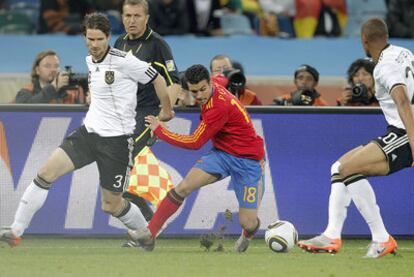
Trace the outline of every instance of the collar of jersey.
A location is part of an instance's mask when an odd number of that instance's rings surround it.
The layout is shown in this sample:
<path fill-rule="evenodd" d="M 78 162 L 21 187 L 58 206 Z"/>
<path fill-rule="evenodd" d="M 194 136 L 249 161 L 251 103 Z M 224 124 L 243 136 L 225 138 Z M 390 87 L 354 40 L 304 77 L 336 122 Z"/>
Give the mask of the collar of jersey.
<path fill-rule="evenodd" d="M 377 63 L 381 60 L 382 60 L 383 55 L 384 51 L 390 47 L 392 45 L 389 43 L 387 43 L 385 47 L 381 50 Z"/>
<path fill-rule="evenodd" d="M 107 50 L 103 57 L 99 60 L 98 61 L 94 61 L 92 57 L 92 62 L 95 63 L 100 63 L 105 59 L 111 48 L 111 47 L 108 46 Z"/>

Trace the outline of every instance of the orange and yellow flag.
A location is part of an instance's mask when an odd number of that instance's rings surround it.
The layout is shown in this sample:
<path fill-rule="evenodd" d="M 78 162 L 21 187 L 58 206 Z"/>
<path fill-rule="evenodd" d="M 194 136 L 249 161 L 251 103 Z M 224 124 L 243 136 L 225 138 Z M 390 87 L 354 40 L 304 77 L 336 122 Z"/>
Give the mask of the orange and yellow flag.
<path fill-rule="evenodd" d="M 132 194 L 137 195 L 147 200 L 153 205 L 157 207 L 165 196 L 167 195 L 168 191 L 174 187 L 169 174 L 161 165 L 149 147 L 144 147 L 141 151 L 135 158 L 133 167 L 130 173 L 128 192 Z"/>

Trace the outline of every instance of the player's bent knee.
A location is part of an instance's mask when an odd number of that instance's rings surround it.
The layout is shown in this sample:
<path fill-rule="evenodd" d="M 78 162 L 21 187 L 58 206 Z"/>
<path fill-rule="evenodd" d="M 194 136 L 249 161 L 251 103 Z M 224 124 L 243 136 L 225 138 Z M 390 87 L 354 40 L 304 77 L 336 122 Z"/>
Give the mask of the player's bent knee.
<path fill-rule="evenodd" d="M 49 170 L 44 166 L 38 171 L 38 172 L 37 176 L 43 180 L 49 183 L 53 183 L 58 177 L 58 176 Z"/>
<path fill-rule="evenodd" d="M 339 161 L 336 161 L 336 162 L 332 164 L 331 169 L 331 176 L 339 173 L 339 169 L 341 164 Z"/>
<path fill-rule="evenodd" d="M 342 179 L 348 178 L 347 177 L 357 173 L 358 173 L 360 172 L 355 172 L 355 170 L 353 170 L 349 167 L 345 165 L 341 165 L 339 168 L 339 174 Z"/>
<path fill-rule="evenodd" d="M 115 216 L 117 216 L 122 208 L 123 207 L 121 207 L 115 203 L 108 201 L 103 201 L 101 205 L 101 207 L 102 211 L 108 214 Z"/>

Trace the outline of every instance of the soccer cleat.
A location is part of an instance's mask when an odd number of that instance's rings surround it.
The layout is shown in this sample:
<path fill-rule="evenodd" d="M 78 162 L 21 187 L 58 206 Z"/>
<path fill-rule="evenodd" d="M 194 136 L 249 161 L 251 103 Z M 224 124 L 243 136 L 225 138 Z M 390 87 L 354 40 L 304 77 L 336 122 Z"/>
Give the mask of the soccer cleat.
<path fill-rule="evenodd" d="M 396 255 L 396 251 L 398 246 L 396 241 L 395 240 L 392 236 L 389 236 L 389 238 L 387 242 L 379 243 L 381 242 L 371 242 L 368 247 L 368 250 L 364 258 L 379 258 L 384 256 L 390 253 Z"/>
<path fill-rule="evenodd" d="M 9 227 L 2 227 L 0 230 L 0 241 L 4 241 L 4 242 L 8 243 L 9 246 L 13 248 L 14 247 L 18 246 L 22 239 L 22 238 L 17 236 L 13 234 L 11 228 Z"/>
<path fill-rule="evenodd" d="M 128 240 L 124 242 L 122 246 L 122 247 L 129 248 L 139 247 L 139 243 L 138 245 L 135 241 L 131 240 Z"/>
<path fill-rule="evenodd" d="M 242 233 L 235 243 L 234 248 L 235 251 L 238 252 L 245 252 L 249 246 L 250 242 L 251 239 L 245 237 Z"/>
<path fill-rule="evenodd" d="M 154 249 L 155 245 L 155 240 L 152 236 L 151 231 L 147 228 L 142 228 L 144 229 L 136 230 L 128 230 L 128 233 L 129 239 L 133 241 L 146 251 L 151 251 Z"/>
<path fill-rule="evenodd" d="M 322 234 L 320 235 L 315 237 L 308 240 L 303 240 L 298 242 L 298 246 L 308 252 L 315 253 L 330 253 L 334 254 L 340 251 L 342 244 L 342 243 L 341 239 L 331 239 L 326 236 Z"/>

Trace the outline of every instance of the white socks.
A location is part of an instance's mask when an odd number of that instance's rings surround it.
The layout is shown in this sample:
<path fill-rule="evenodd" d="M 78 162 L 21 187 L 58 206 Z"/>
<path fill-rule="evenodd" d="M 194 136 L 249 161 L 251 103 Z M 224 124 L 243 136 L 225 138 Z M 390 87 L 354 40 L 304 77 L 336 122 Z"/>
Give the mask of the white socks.
<path fill-rule="evenodd" d="M 147 222 L 142 214 L 140 210 L 135 204 L 131 203 L 130 204 L 130 208 L 128 212 L 124 215 L 118 218 L 126 227 L 132 230 L 138 230 L 143 228 L 147 226 Z"/>
<path fill-rule="evenodd" d="M 377 205 L 376 200 L 375 194 L 370 184 L 367 179 L 361 179 L 347 186 L 349 192 L 356 206 L 367 223 L 369 227 L 372 234 L 372 240 L 376 242 L 385 242 L 389 240 L 389 235 L 384 226 L 380 212 L 379 206 Z"/>
<path fill-rule="evenodd" d="M 331 191 L 329 199 L 329 211 L 328 224 L 323 234 L 329 238 L 334 239 L 341 238 L 341 234 L 344 222 L 347 216 L 347 210 L 349 205 L 351 201 L 351 197 L 346 186 L 341 182 L 334 182 L 331 186 Z M 340 164 L 337 160 L 332 166 L 331 169 L 331 173 L 332 179 L 335 179 L 335 176 L 339 178 L 339 168 Z"/>
<path fill-rule="evenodd" d="M 351 201 L 351 197 L 346 186 L 343 183 L 337 182 L 332 184 L 331 189 L 329 200 L 329 215 L 328 224 L 325 231 L 322 233 L 327 237 L 332 239 L 336 239 L 341 238 L 341 234 L 344 222 L 347 216 L 347 210 L 349 205 Z"/>
<path fill-rule="evenodd" d="M 21 236 L 29 225 L 34 215 L 43 205 L 47 197 L 49 191 L 38 186 L 32 181 L 25 191 L 21 199 L 16 212 L 15 216 L 14 221 L 11 226 L 11 229 L 14 235 Z"/>
<path fill-rule="evenodd" d="M 331 188 L 331 192 L 329 200 L 329 219 L 327 229 L 322 233 L 329 238 L 334 239 L 342 238 L 341 237 L 342 228 L 347 215 L 347 210 L 351 200 L 352 199 L 363 217 L 369 226 L 372 236 L 372 240 L 376 242 L 384 242 L 388 241 L 389 235 L 385 228 L 380 214 L 380 210 L 376 202 L 375 194 L 368 180 L 364 178 L 357 181 L 353 182 L 346 187 L 339 176 L 339 170 L 340 164 L 338 161 L 332 165 L 331 172 L 333 182 Z"/>

